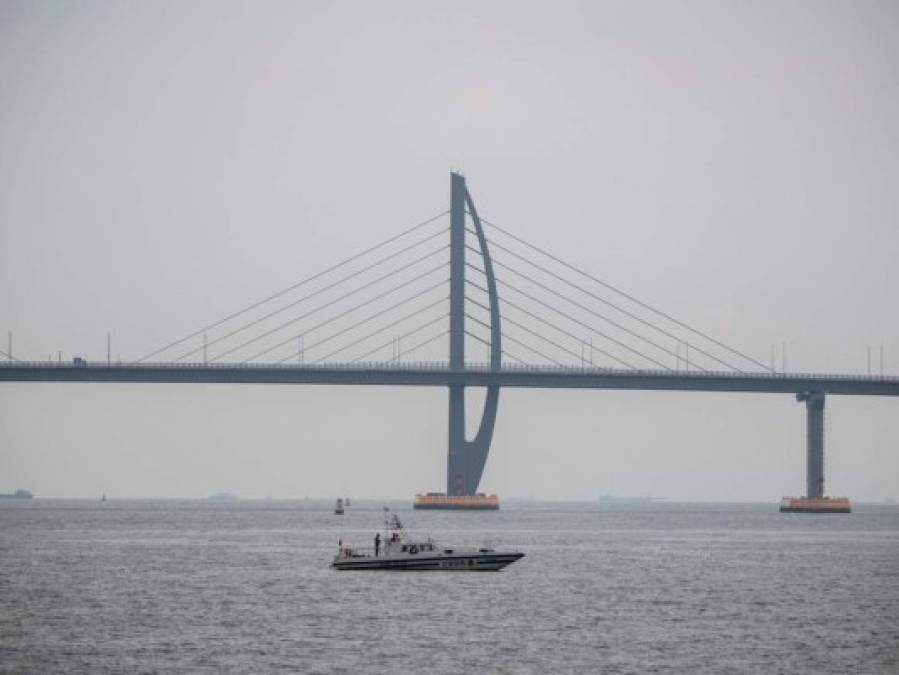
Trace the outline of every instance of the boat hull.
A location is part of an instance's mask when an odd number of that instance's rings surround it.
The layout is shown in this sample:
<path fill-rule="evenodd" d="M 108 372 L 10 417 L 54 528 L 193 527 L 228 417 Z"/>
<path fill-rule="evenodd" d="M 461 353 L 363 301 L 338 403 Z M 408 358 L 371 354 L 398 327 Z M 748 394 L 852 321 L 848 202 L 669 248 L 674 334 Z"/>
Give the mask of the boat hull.
<path fill-rule="evenodd" d="M 19 489 L 14 493 L 6 493 L 0 494 L 0 499 L 24 499 L 29 500 L 33 498 L 33 494 L 26 490 Z"/>
<path fill-rule="evenodd" d="M 343 571 L 350 570 L 437 571 L 497 571 L 521 558 L 525 554 L 516 552 L 502 553 L 495 552 L 453 556 L 432 556 L 382 557 L 364 556 L 336 559 L 331 566 L 335 569 Z"/>

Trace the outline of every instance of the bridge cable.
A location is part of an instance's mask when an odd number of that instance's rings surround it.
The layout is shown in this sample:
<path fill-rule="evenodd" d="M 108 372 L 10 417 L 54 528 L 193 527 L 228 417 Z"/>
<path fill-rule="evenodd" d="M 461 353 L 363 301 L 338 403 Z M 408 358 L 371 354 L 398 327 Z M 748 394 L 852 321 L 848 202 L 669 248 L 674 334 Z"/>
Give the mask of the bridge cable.
<path fill-rule="evenodd" d="M 583 345 L 584 342 L 582 338 L 556 325 L 520 306 L 505 298 L 502 303 L 511 307 L 544 324 Z M 595 331 L 600 335 L 612 341 L 617 343 L 642 358 L 650 361 L 658 365 L 667 370 L 672 370 L 662 363 L 638 351 L 631 348 L 625 344 L 607 336 L 600 332 Z M 613 360 L 629 368 L 635 369 L 634 366 L 599 347 L 594 346 L 593 349 Z M 469 301 L 478 306 L 489 311 L 488 308 L 472 298 L 467 298 Z M 466 279 L 466 282 L 479 289 L 480 287 Z"/>
<path fill-rule="evenodd" d="M 566 347 L 551 339 L 535 331 L 507 316 L 502 318 L 504 323 L 509 323 L 529 334 L 545 342 L 577 359 L 583 360 L 583 354 L 579 355 Z M 620 359 L 615 360 L 623 364 L 627 367 L 633 370 L 637 370 L 634 366 Z"/>
<path fill-rule="evenodd" d="M 490 348 L 491 344 L 490 341 L 484 339 L 474 333 L 469 331 L 467 329 L 463 332 L 468 336 Z M 514 360 L 523 365 L 528 365 L 526 362 L 513 355 L 509 353 L 506 350 L 502 349 L 501 350 L 502 355 L 506 356 Z"/>
<path fill-rule="evenodd" d="M 311 364 L 319 364 L 332 355 L 362 342 L 378 334 L 407 320 L 412 317 L 447 301 L 448 297 L 443 297 L 436 301 L 402 317 L 388 325 L 369 334 L 337 350 L 326 356 L 313 360 Z M 304 347 L 304 352 L 315 348 L 327 343 L 333 339 L 377 318 L 408 302 L 406 300 L 368 317 L 329 336 L 315 343 Z M 281 363 L 299 356 L 300 352 L 296 352 L 276 362 Z M 434 323 L 443 317 L 431 321 L 427 325 Z"/>
<path fill-rule="evenodd" d="M 545 273 L 610 306 L 633 319 L 677 341 L 685 344 L 716 362 L 738 372 L 746 372 L 739 368 L 707 352 L 696 345 L 683 341 L 677 336 L 664 329 L 573 283 L 532 261 L 499 244 L 492 242 L 494 246 L 510 254 Z M 666 348 L 627 328 L 607 317 L 594 311 L 558 292 L 536 281 L 530 276 L 502 263 L 494 258 L 494 262 L 497 266 L 508 270 L 553 294 L 634 336 L 653 345 L 676 358 L 681 358 Z M 508 287 L 508 283 L 502 282 Z M 513 286 L 513 290 L 519 290 Z"/>
<path fill-rule="evenodd" d="M 499 280 L 505 287 L 553 311 L 569 320 L 606 339 L 618 344 L 629 351 L 669 371 L 673 369 L 663 363 L 628 345 L 608 335 L 570 315 L 504 281 Z M 512 306 L 521 311 L 525 311 L 506 298 L 503 302 Z M 676 354 L 660 346 L 658 348 L 677 357 Z M 657 346 L 652 341 L 648 341 L 652 345 Z M 577 338 L 582 342 L 584 340 Z M 599 349 L 594 346 L 593 349 Z"/>
<path fill-rule="evenodd" d="M 551 306 L 503 281 L 498 279 L 506 288 L 513 290 L 556 312 L 569 320 L 586 328 L 593 333 L 619 345 L 643 359 L 650 361 L 666 370 L 673 370 L 664 364 L 631 347 L 577 319 Z M 580 344 L 585 344 L 583 338 L 564 329 L 512 302 L 507 298 L 503 298 L 503 305 L 507 305 L 535 319 L 575 340 Z M 614 355 L 595 345 L 591 345 L 592 349 L 630 368 L 634 368 Z M 466 278 L 466 282 L 479 290 L 486 292 L 483 288 Z M 485 309 L 487 308 L 472 298 L 467 298 L 474 304 Z"/>
<path fill-rule="evenodd" d="M 679 355 L 654 341 L 632 330 L 610 318 L 572 300 L 566 296 L 538 283 L 531 277 L 497 261 L 497 265 L 507 269 L 581 309 L 588 312 L 621 330 L 645 342 L 675 358 L 679 358 Z M 582 326 L 595 333 L 668 370 L 672 370 L 667 366 L 589 325 L 584 323 L 553 306 L 538 299 L 502 279 L 496 279 L 505 286 L 553 311 L 569 320 Z M 465 263 L 468 267 L 483 274 L 484 271 L 469 263 Z M 504 304 L 510 301 L 504 299 Z M 479 289 L 486 292 L 484 288 Z"/>
<path fill-rule="evenodd" d="M 581 360 L 583 363 L 583 354 L 579 355 L 554 341 L 536 332 L 529 329 L 525 326 L 508 317 L 504 317 L 504 320 L 513 325 L 544 341 L 569 354 L 577 360 Z M 633 370 L 638 370 L 633 365 L 616 357 L 611 357 L 620 363 Z"/>
<path fill-rule="evenodd" d="M 448 320 L 449 314 L 447 313 L 421 325 L 396 337 L 395 340 L 399 341 L 421 331 L 422 330 L 438 322 Z M 379 351 L 393 342 L 393 341 L 381 344 L 358 357 L 349 361 L 349 363 L 353 363 L 373 353 Z"/>
<path fill-rule="evenodd" d="M 231 337 L 307 300 L 329 290 L 355 276 L 369 270 L 387 260 L 393 256 L 388 256 L 373 265 L 303 297 L 285 306 L 229 332 L 181 355 L 173 361 L 176 362 Z M 305 318 L 313 314 L 355 294 L 368 289 L 375 284 L 393 276 L 427 259 L 446 251 L 450 247 L 446 245 L 416 259 L 354 289 L 314 309 L 307 312 L 297 319 Z"/>
<path fill-rule="evenodd" d="M 679 354 L 632 330 L 605 315 L 599 313 L 536 281 L 530 276 L 502 263 L 494 258 L 493 260 L 495 264 L 508 270 L 568 302 L 592 314 L 622 331 L 647 343 L 673 357 L 679 359 Z M 569 320 L 618 345 L 644 359 L 667 370 L 673 369 L 640 351 L 593 327 L 530 295 L 502 279 L 497 277 L 497 281 L 520 294 L 546 307 Z M 662 329 L 628 313 L 619 307 L 600 298 L 596 298 L 603 302 L 667 335 L 680 342 L 677 336 L 671 335 Z M 738 372 L 743 372 L 734 366 L 710 355 L 694 345 L 689 345 L 699 352 Z M 486 276 L 486 271 L 466 261 L 466 266 L 479 273 Z M 466 244 L 467 249 L 475 253 L 480 253 L 470 246 Z M 506 299 L 503 304 L 513 304 Z M 603 353 L 607 353 L 598 348 L 594 348 Z M 478 287 L 482 291 L 487 292 L 484 288 Z M 543 271 L 550 272 L 535 265 Z M 495 247 L 505 249 L 501 245 Z M 707 370 L 701 366 L 699 370 Z M 574 337 L 581 342 L 581 338 Z M 580 287 L 574 286 L 581 291 Z M 473 231 L 465 228 L 469 232 Z"/>
<path fill-rule="evenodd" d="M 480 220 L 487 225 L 527 247 L 551 259 L 572 271 L 619 294 L 638 305 L 709 341 L 726 350 L 760 367 L 766 371 L 775 372 L 772 368 L 728 345 L 695 328 L 615 287 L 572 265 L 543 249 L 534 245 L 489 221 L 482 218 Z M 493 242 L 489 243 L 509 252 L 510 251 Z M 571 282 L 561 279 L 573 286 Z M 745 371 L 734 368 L 739 372 Z"/>
<path fill-rule="evenodd" d="M 389 362 L 398 361 L 403 355 L 407 355 L 449 334 L 449 330 L 445 331 L 419 343 L 404 351 L 397 353 L 396 357 L 392 358 Z"/>
<path fill-rule="evenodd" d="M 496 279 L 506 287 L 536 302 L 569 320 L 618 345 L 638 356 L 666 370 L 672 370 L 670 367 L 621 341 L 595 328 L 523 291 L 501 279 Z M 508 305 L 522 312 L 581 343 L 584 343 L 582 338 L 565 330 L 541 317 L 534 314 L 505 298 L 503 304 Z M 600 347 L 592 347 L 597 351 L 624 365 L 629 365 L 617 357 L 607 352 Z M 647 342 L 672 355 L 676 355 L 644 337 Z M 605 319 L 626 332 L 633 333 L 626 328 L 609 319 Z M 467 283 L 486 293 L 486 289 L 466 279 Z M 468 263 L 465 264 L 477 270 Z M 501 263 L 495 261 L 499 267 Z M 597 315 L 601 318 L 606 318 L 601 315 Z M 633 334 L 639 337 L 643 337 L 638 334 Z M 591 310 L 582 307 L 587 311 Z"/>
<path fill-rule="evenodd" d="M 502 335 L 503 339 L 516 343 L 525 349 L 533 353 L 555 365 L 562 368 L 566 367 L 564 364 L 544 354 L 538 350 L 511 336 L 504 332 Z"/>
<path fill-rule="evenodd" d="M 371 332 L 356 340 L 335 350 L 330 353 L 311 362 L 313 364 L 318 364 L 337 354 L 365 341 L 372 337 L 427 311 L 448 300 L 448 295 L 420 308 L 383 327 Z M 379 316 L 389 310 L 368 317 L 325 338 L 311 345 L 304 347 L 304 351 L 311 350 Z M 277 362 L 280 363 L 299 356 L 299 351 Z"/>
<path fill-rule="evenodd" d="M 504 323 L 507 322 L 548 343 L 560 350 L 578 358 L 577 354 L 574 353 L 554 341 L 535 332 L 507 317 L 504 317 Z M 515 339 L 503 332 L 501 337 L 508 339 L 521 345 L 544 358 L 551 361 L 560 367 L 566 365 L 549 357 L 544 354 L 520 341 Z M 490 326 L 476 317 L 466 312 L 465 316 L 469 319 L 489 330 Z"/>
<path fill-rule="evenodd" d="M 281 296 L 363 257 L 368 254 L 377 250 L 440 219 L 448 214 L 450 210 L 445 210 L 439 214 L 419 223 L 324 270 L 293 284 L 290 286 L 221 319 L 207 325 L 186 336 L 168 344 L 138 359 L 135 363 L 139 363 L 168 349 L 221 325 L 226 322 Z"/>
<path fill-rule="evenodd" d="M 502 348 L 502 355 L 507 356 L 523 366 L 530 366 L 527 362 Z"/>
<path fill-rule="evenodd" d="M 373 354 L 390 345 L 395 344 L 396 339 L 384 343 L 353 359 L 348 363 L 355 363 Z M 425 344 L 432 342 L 450 333 L 448 329 L 423 343 L 418 344 L 405 353 L 408 353 L 415 349 L 419 348 Z M 411 331 L 398 337 L 400 338 L 407 337 L 417 331 Z M 448 318 L 448 315 L 439 318 L 444 319 Z M 389 362 L 395 360 L 395 358 L 391 358 Z M 422 326 L 419 330 L 425 326 Z"/>
<path fill-rule="evenodd" d="M 280 344 L 284 344 L 291 339 L 295 339 L 324 325 L 351 312 L 359 309 L 374 301 L 391 294 L 447 266 L 448 262 L 430 269 L 354 306 L 350 309 L 291 338 Z M 218 360 L 251 344 L 271 335 L 316 313 L 333 305 L 342 300 L 344 295 L 326 304 L 318 307 L 251 338 L 232 348 L 213 357 L 209 361 Z M 357 290 L 345 296 L 356 294 Z"/>
<path fill-rule="evenodd" d="M 300 333 L 292 336 L 246 359 L 241 363 L 247 363 L 309 333 L 329 324 L 397 291 L 448 266 L 447 263 L 431 269 L 396 286 L 323 321 Z M 448 280 L 444 279 L 398 302 L 375 315 L 370 316 L 366 321 L 418 298 L 448 282 Z M 215 360 L 249 345 L 299 320 L 294 319 L 215 357 Z"/>
<path fill-rule="evenodd" d="M 494 259 L 496 265 L 521 277 L 544 290 L 597 317 L 613 324 L 630 333 L 629 329 L 622 327 L 612 320 L 559 292 L 537 281 L 530 276 Z M 576 285 L 566 281 L 570 285 L 575 287 L 589 295 L 606 303 L 640 322 L 677 341 L 681 342 L 678 336 L 673 334 L 668 331 L 622 309 L 594 295 L 585 289 L 581 289 Z M 737 372 L 743 373 L 744 371 L 730 363 L 711 354 L 695 344 L 685 343 L 692 349 L 708 358 Z M 669 350 L 657 345 L 647 338 L 637 335 L 642 339 L 671 354 Z M 511 286 L 506 282 L 502 282 L 508 287 Z M 519 290 L 513 286 L 513 290 Z M 550 276 L 555 276 L 550 272 Z"/>

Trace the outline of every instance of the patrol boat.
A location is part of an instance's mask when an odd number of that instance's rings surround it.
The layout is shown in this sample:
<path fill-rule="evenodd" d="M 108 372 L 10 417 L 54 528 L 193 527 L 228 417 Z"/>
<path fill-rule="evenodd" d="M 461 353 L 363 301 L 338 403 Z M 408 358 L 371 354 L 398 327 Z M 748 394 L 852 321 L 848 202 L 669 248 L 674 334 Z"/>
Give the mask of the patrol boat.
<path fill-rule="evenodd" d="M 380 552 L 373 549 L 358 549 L 339 542 L 339 549 L 331 564 L 336 570 L 412 570 L 421 571 L 434 570 L 457 571 L 497 571 L 523 557 L 524 553 L 513 551 L 498 551 L 488 548 L 447 548 L 440 546 L 429 537 L 425 539 L 415 539 L 407 536 L 398 517 L 385 509 L 385 532 Z"/>

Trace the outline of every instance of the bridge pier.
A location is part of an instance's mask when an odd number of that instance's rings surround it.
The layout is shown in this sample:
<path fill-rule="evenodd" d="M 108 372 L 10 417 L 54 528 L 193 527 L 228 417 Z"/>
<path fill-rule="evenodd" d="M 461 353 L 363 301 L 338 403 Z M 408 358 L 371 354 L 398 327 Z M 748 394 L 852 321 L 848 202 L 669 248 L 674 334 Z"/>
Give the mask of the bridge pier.
<path fill-rule="evenodd" d="M 825 394 L 821 392 L 804 392 L 796 395 L 797 402 L 805 402 L 807 417 L 807 457 L 806 496 L 810 498 L 822 498 L 824 494 L 824 422 Z"/>
<path fill-rule="evenodd" d="M 806 438 L 806 496 L 798 498 L 787 497 L 782 500 L 780 510 L 782 512 L 827 513 L 849 513 L 851 508 L 848 498 L 832 498 L 824 496 L 824 425 L 825 393 L 820 390 L 796 393 L 796 400 L 805 403 L 807 419 Z"/>

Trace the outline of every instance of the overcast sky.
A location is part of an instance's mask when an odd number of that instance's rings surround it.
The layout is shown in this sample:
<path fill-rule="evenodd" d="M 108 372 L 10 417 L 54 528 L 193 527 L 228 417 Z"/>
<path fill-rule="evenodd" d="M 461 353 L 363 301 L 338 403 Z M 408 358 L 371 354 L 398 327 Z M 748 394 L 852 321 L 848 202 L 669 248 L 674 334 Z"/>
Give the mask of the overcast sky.
<path fill-rule="evenodd" d="M 0 9 L 0 336 L 12 331 L 16 358 L 106 358 L 106 330 L 112 331 L 112 358 L 133 359 L 447 208 L 450 168 L 464 171 L 481 215 L 766 362 L 773 343 L 791 371 L 866 373 L 868 346 L 874 346 L 874 368 L 899 375 L 899 4 L 884 2 L 221 2 L 3 2 Z M 447 395 L 444 390 L 210 385 L 2 385 L 0 389 L 0 492 L 26 487 L 40 496 L 203 496 L 223 490 L 249 497 L 400 496 L 445 488 Z M 506 496 L 594 499 L 600 493 L 705 500 L 773 500 L 805 491 L 805 409 L 786 395 L 503 390 L 494 444 L 480 488 Z M 827 405 L 827 492 L 867 501 L 899 496 L 899 400 L 830 396 Z"/>

